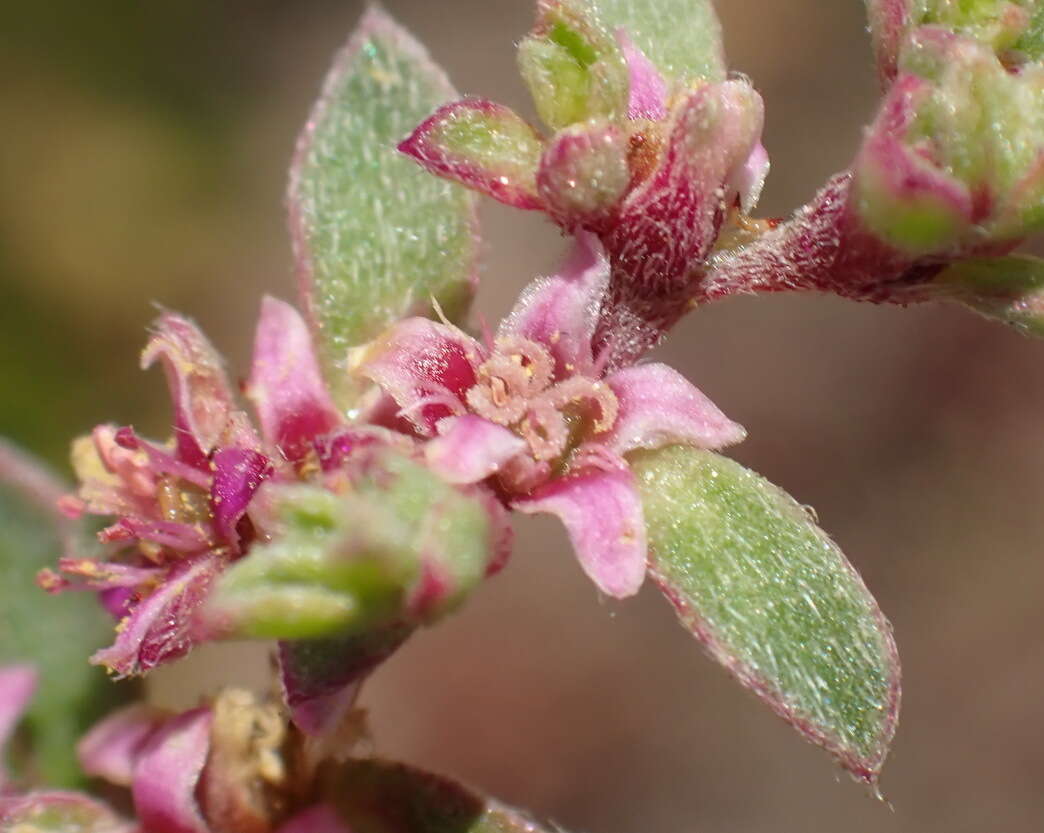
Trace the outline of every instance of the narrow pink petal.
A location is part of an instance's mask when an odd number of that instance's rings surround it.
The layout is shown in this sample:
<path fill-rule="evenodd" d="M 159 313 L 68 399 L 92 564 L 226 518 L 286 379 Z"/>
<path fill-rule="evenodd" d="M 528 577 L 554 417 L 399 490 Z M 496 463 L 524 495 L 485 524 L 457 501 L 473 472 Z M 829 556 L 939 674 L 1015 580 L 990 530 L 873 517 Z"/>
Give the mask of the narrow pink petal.
<path fill-rule="evenodd" d="M 441 421 L 438 425 L 439 436 L 430 441 L 425 448 L 425 457 L 430 468 L 448 482 L 461 485 L 479 482 L 497 472 L 509 459 L 526 450 L 527 446 L 523 439 L 508 429 L 477 416 L 468 414 L 460 417 L 451 417 Z"/>
<path fill-rule="evenodd" d="M 630 82 L 630 95 L 628 113 L 629 119 L 663 120 L 667 115 L 667 101 L 668 89 L 667 82 L 648 58 L 633 41 L 625 29 L 619 28 L 616 32 L 616 39 L 622 51 L 629 70 Z"/>
<path fill-rule="evenodd" d="M 81 766 L 87 775 L 100 778 L 118 786 L 131 787 L 136 763 L 146 743 L 164 721 L 164 714 L 151 706 L 139 703 L 120 709 L 92 727 L 77 745 L 77 753 Z"/>
<path fill-rule="evenodd" d="M 198 466 L 218 442 L 227 424 L 232 407 L 232 393 L 220 356 L 196 325 L 184 317 L 167 312 L 155 322 L 153 335 L 142 354 L 141 363 L 143 370 L 149 367 L 157 360 L 162 360 L 175 410 L 175 426 L 179 460 Z"/>
<path fill-rule="evenodd" d="M 170 721 L 152 736 L 141 751 L 134 770 L 132 792 L 136 812 L 144 829 L 151 833 L 210 833 L 196 800 L 195 793 L 209 751 L 212 714 L 209 709 L 198 709 L 183 714 Z"/>
<path fill-rule="evenodd" d="M 479 343 L 457 328 L 421 318 L 411 318 L 397 324 L 366 348 L 359 363 L 359 372 L 380 386 L 401 408 L 404 416 L 426 436 L 434 436 L 436 425 L 441 419 L 464 412 L 463 397 L 476 382 L 476 368 L 485 358 L 485 351 Z"/>
<path fill-rule="evenodd" d="M 277 448 L 290 460 L 296 462 L 307 452 L 313 439 L 332 430 L 343 421 L 322 379 L 307 325 L 295 307 L 267 295 L 263 300 L 260 318 L 255 339 L 253 365 L 247 393 L 255 405 L 264 438 L 268 444 Z"/>
<path fill-rule="evenodd" d="M 186 655 L 193 645 L 192 627 L 195 612 L 205 599 L 210 585 L 222 568 L 222 560 L 217 556 L 205 556 L 192 561 L 186 561 L 173 568 L 165 582 L 143 600 L 135 605 L 129 617 L 123 622 L 113 646 L 97 652 L 91 658 L 92 663 L 105 666 L 115 674 L 121 677 L 144 673 L 165 662 Z"/>
<path fill-rule="evenodd" d="M 485 99 L 467 98 L 442 106 L 397 147 L 400 152 L 410 157 L 431 173 L 459 183 L 515 208 L 533 210 L 542 209 L 543 203 L 535 186 L 535 176 L 542 140 L 530 126 L 508 107 Z M 460 141 L 461 132 L 481 138 L 476 142 Z"/>
<path fill-rule="evenodd" d="M 626 469 L 605 470 L 589 469 L 583 472 L 555 480 L 538 490 L 530 497 L 515 501 L 512 508 L 527 514 L 550 513 L 558 516 L 565 526 L 582 567 L 602 592 L 619 599 L 638 593 L 644 579 L 647 553 L 645 527 L 641 503 L 632 474 Z"/>
<path fill-rule="evenodd" d="M 651 449 L 674 443 L 687 444 L 707 449 L 715 449 L 741 442 L 746 436 L 745 429 L 730 420 L 701 392 L 676 371 L 665 364 L 656 363 L 630 367 L 610 375 L 605 380 L 617 397 L 619 412 L 612 428 L 597 439 L 619 456 L 638 448 Z"/>
<path fill-rule="evenodd" d="M 592 374 L 594 366 L 591 342 L 598 322 L 603 299 L 608 286 L 610 273 L 609 261 L 601 244 L 595 236 L 585 232 L 577 235 L 571 254 L 558 274 L 536 280 L 525 289 L 515 307 L 499 328 L 498 337 L 523 337 L 541 344 L 551 352 L 556 362 L 556 378 L 579 374 Z"/>
<path fill-rule="evenodd" d="M 7 777 L 2 764 L 4 749 L 34 694 L 38 680 L 37 673 L 31 666 L 19 665 L 0 668 L 0 789 L 4 786 Z"/>
<path fill-rule="evenodd" d="M 750 214 L 759 201 L 771 165 L 768 153 L 763 144 L 759 141 L 744 164 L 734 171 L 732 178 L 726 185 L 728 191 L 738 193 L 741 211 L 745 214 Z"/>
<path fill-rule="evenodd" d="M 341 818 L 332 805 L 326 804 L 318 804 L 298 812 L 286 821 L 277 829 L 276 833 L 353 833 L 352 829 Z"/>
<path fill-rule="evenodd" d="M 256 451 L 240 448 L 221 448 L 213 456 L 213 484 L 211 490 L 211 504 L 217 532 L 234 547 L 238 547 L 239 537 L 236 527 L 245 513 L 254 494 L 260 486 L 272 473 L 272 467 L 267 457 Z"/>
<path fill-rule="evenodd" d="M 209 488 L 210 478 L 203 461 L 198 464 L 188 464 L 173 454 L 155 444 L 139 438 L 133 428 L 125 426 L 116 430 L 113 439 L 120 448 L 132 451 L 143 451 L 145 456 L 150 473 L 155 476 L 170 475 L 184 480 L 205 489 Z"/>

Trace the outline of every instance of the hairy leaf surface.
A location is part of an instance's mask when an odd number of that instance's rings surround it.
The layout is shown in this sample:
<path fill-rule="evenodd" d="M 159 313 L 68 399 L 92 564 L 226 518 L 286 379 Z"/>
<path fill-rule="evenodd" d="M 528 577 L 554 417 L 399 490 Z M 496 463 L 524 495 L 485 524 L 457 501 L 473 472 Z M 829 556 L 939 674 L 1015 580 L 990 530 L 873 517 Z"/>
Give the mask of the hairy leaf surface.
<path fill-rule="evenodd" d="M 675 607 L 681 619 L 714 658 L 810 740 L 830 750 L 855 777 L 875 783 L 896 725 L 899 697 L 899 666 L 890 627 L 854 569 L 800 505 L 778 488 L 733 461 L 704 450 L 677 446 L 636 455 L 633 461 L 642 492 L 650 545 L 650 573 Z"/>
<path fill-rule="evenodd" d="M 378 8 L 371 8 L 334 64 L 320 98 L 300 138 L 290 180 L 289 208 L 301 293 L 317 333 L 325 372 L 342 405 L 352 405 L 346 369 L 348 349 L 373 338 L 396 319 L 429 310 L 432 296 L 452 318 L 464 312 L 473 290 L 477 248 L 474 197 L 458 186 L 429 175 L 396 151 L 396 146 L 437 107 L 458 97 L 446 77 L 432 62 L 422 46 Z"/>

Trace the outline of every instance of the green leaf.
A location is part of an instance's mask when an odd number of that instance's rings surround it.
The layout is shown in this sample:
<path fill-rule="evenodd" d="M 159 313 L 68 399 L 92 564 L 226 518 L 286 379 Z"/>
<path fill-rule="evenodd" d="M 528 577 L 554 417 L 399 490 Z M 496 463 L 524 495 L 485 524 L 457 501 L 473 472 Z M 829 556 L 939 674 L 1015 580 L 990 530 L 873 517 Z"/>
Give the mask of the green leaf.
<path fill-rule="evenodd" d="M 481 796 L 450 780 L 403 765 L 372 760 L 349 762 L 335 772 L 325 786 L 325 792 L 351 833 L 549 833 L 553 830 L 562 833 L 561 828 L 541 826 L 518 811 Z"/>
<path fill-rule="evenodd" d="M 1026 335 L 1044 337 L 1044 259 L 1025 255 L 1014 255 L 1005 257 L 968 259 L 950 266 L 931 282 L 929 289 L 938 291 L 943 298 L 958 301 L 987 317 L 1007 323 Z"/>
<path fill-rule="evenodd" d="M 28 754 L 15 762 L 22 775 L 52 787 L 77 785 L 84 779 L 75 758 L 75 745 L 82 733 L 111 706 L 128 698 L 135 690 L 133 686 L 112 684 L 100 669 L 88 664 L 88 656 L 111 640 L 112 623 L 91 593 L 68 593 L 59 597 L 49 596 L 35 585 L 36 572 L 53 564 L 62 553 L 64 540 L 84 532 L 71 524 L 63 525 L 49 505 L 53 496 L 62 492 L 62 486 L 36 464 L 0 441 L 0 606 L 0 665 L 23 663 L 35 666 L 40 680 L 25 723 L 29 741 Z"/>
<path fill-rule="evenodd" d="M 519 44 L 518 59 L 520 70 L 533 98 L 537 110 L 545 124 L 555 130 L 595 118 L 619 119 L 626 117 L 629 94 L 629 73 L 623 53 L 614 36 L 594 15 L 586 0 L 544 0 L 538 4 L 538 15 L 534 31 Z"/>
<path fill-rule="evenodd" d="M 731 460 L 701 449 L 671 447 L 636 455 L 631 464 L 639 480 L 649 537 L 651 574 L 674 605 L 682 621 L 714 658 L 808 739 L 826 748 L 856 777 L 875 784 L 895 729 L 899 699 L 899 665 L 890 627 L 855 571 L 830 539 L 814 524 L 807 511 L 781 490 Z"/>
<path fill-rule="evenodd" d="M 364 633 L 397 623 L 428 624 L 455 609 L 485 575 L 495 555 L 493 528 L 487 506 L 477 497 L 465 494 L 408 458 L 390 452 L 382 455 L 365 478 L 344 495 L 307 485 L 283 486 L 271 495 L 282 525 L 270 542 L 259 545 L 222 575 L 207 603 L 205 616 L 217 635 L 234 638 L 318 639 Z"/>
<path fill-rule="evenodd" d="M 302 297 L 316 331 L 327 380 L 343 407 L 352 407 L 354 396 L 346 369 L 348 349 L 372 339 L 398 318 L 430 311 L 433 296 L 448 316 L 458 318 L 467 310 L 476 278 L 477 232 L 474 197 L 462 188 L 427 174 L 397 152 L 395 146 L 435 109 L 458 96 L 446 78 L 422 47 L 379 8 L 370 8 L 334 65 L 299 142 L 290 178 L 289 197 L 290 220 Z"/>
<path fill-rule="evenodd" d="M 608 29 L 625 28 L 635 43 L 668 79 L 690 80 L 697 77 L 718 81 L 725 79 L 726 72 L 720 25 L 711 0 L 591 0 L 601 21 Z"/>

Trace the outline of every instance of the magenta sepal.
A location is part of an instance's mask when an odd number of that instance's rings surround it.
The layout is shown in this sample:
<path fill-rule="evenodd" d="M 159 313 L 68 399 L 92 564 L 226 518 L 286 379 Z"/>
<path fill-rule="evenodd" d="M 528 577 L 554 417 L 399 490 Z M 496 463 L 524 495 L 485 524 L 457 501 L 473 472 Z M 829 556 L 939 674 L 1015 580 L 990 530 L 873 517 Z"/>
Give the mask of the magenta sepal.
<path fill-rule="evenodd" d="M 234 545 L 240 544 L 237 525 L 246 513 L 249 504 L 260 485 L 273 473 L 273 468 L 267 457 L 253 449 L 233 447 L 220 449 L 214 453 L 212 461 L 213 481 L 210 492 L 210 501 L 216 527 L 224 539 Z"/>
<path fill-rule="evenodd" d="M 150 738 L 141 751 L 134 768 L 132 792 L 136 812 L 144 828 L 151 833 L 210 833 L 196 799 L 196 789 L 209 753 L 212 716 L 210 709 L 202 708 L 182 714 L 166 723 Z"/>

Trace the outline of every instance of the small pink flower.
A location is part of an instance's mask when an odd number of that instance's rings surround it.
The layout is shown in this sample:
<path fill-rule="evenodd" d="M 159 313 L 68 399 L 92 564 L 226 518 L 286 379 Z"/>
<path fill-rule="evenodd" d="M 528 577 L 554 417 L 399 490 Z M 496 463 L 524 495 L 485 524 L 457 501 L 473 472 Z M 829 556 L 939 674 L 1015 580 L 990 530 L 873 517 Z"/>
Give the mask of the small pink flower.
<path fill-rule="evenodd" d="M 91 658 L 121 676 L 139 674 L 186 653 L 196 640 L 192 621 L 216 577 L 234 560 L 243 556 L 257 536 L 264 535 L 263 513 L 250 511 L 261 486 L 268 480 L 295 480 L 323 472 L 322 450 L 337 446 L 337 431 L 344 423 L 320 377 L 306 324 L 292 306 L 268 297 L 263 302 L 247 394 L 255 406 L 261 431 L 256 431 L 246 413 L 238 408 L 218 354 L 192 322 L 173 313 L 163 313 L 142 356 L 143 369 L 160 360 L 166 372 L 174 406 L 174 437 L 167 445 L 140 438 L 133 429 L 103 425 L 74 445 L 73 461 L 81 483 L 78 493 L 62 500 L 62 509 L 71 514 L 88 513 L 116 518 L 98 536 L 108 552 L 108 559 L 65 557 L 59 563 L 60 574 L 44 570 L 39 583 L 52 592 L 75 586 L 95 590 L 120 623 L 115 644 Z"/>
<path fill-rule="evenodd" d="M 549 512 L 564 522 L 582 566 L 602 591 L 619 598 L 635 594 L 644 579 L 646 547 L 641 505 L 625 455 L 634 450 L 681 442 L 712 449 L 740 441 L 745 433 L 675 371 L 662 364 L 631 365 L 608 373 L 591 346 L 611 276 L 604 250 L 594 235 L 581 234 L 570 260 L 560 274 L 533 282 L 501 326 L 491 344 L 484 345 L 455 327 L 414 317 L 394 326 L 358 356 L 359 370 L 393 398 L 418 434 L 427 439 L 425 454 L 429 465 L 451 483 L 489 482 L 508 506 L 525 513 Z"/>

